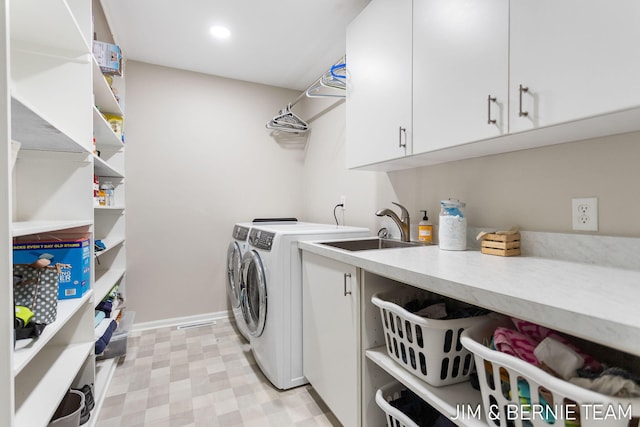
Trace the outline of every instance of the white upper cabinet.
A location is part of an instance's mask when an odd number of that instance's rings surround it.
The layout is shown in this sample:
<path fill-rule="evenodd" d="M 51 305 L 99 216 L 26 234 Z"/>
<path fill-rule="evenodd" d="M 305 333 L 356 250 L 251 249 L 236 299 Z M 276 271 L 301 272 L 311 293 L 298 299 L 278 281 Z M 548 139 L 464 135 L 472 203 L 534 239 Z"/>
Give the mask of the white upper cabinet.
<path fill-rule="evenodd" d="M 350 88 L 347 93 L 347 167 L 374 170 L 396 170 L 502 153 L 640 130 L 640 62 L 635 44 L 640 38 L 640 1 L 622 0 L 612 5 L 608 1 L 552 0 L 423 0 L 407 1 L 373 0 L 349 28 L 347 40 L 347 63 Z M 412 108 L 412 124 L 406 127 L 407 147 L 401 147 L 405 117 L 407 108 Z M 407 23 L 407 14 L 411 15 L 412 23 Z M 407 63 L 411 71 L 405 74 Z M 393 23 L 395 32 L 388 30 Z"/>
<path fill-rule="evenodd" d="M 347 146 L 346 151 L 347 167 L 351 168 L 375 163 L 412 154 L 411 102 L 412 90 L 411 14 L 412 2 L 408 0 L 373 0 L 349 26 L 347 30 L 347 63 L 348 75 L 347 98 Z"/>
<path fill-rule="evenodd" d="M 583 1 L 579 0 L 520 0 L 511 2 L 510 65 L 510 131 L 514 132 L 576 120 L 633 107 L 640 105 L 640 64 L 636 44 L 640 37 L 640 3 L 636 0 L 621 0 L 614 3 L 604 0 Z M 529 90 L 522 93 L 522 104 L 520 104 L 520 85 Z M 520 115 L 520 105 L 527 116 Z"/>
<path fill-rule="evenodd" d="M 421 153 L 506 134 L 508 130 L 507 112 L 508 100 L 508 32 L 509 0 L 422 0 L 413 2 L 413 154 Z"/>

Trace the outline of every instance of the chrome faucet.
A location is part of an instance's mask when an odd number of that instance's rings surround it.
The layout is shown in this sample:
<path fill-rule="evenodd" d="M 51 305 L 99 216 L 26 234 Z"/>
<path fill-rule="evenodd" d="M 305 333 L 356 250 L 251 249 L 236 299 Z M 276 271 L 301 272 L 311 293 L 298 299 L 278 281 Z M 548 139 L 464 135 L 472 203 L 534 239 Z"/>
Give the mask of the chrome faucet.
<path fill-rule="evenodd" d="M 410 219 L 409 214 L 406 208 L 398 203 L 392 202 L 395 205 L 401 207 L 401 217 L 399 218 L 395 212 L 389 209 L 382 209 L 375 212 L 376 216 L 389 216 L 396 224 L 400 230 L 401 236 L 401 240 L 406 242 L 410 241 Z"/>

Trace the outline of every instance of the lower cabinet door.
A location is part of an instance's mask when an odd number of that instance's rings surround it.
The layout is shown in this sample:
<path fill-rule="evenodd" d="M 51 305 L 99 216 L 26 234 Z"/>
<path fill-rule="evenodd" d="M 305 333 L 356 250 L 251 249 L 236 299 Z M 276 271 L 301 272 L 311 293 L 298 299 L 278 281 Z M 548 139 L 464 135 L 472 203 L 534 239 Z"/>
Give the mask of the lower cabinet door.
<path fill-rule="evenodd" d="M 360 426 L 360 358 L 359 281 L 358 270 L 354 267 L 305 251 L 303 255 L 303 364 L 304 374 L 319 395 L 342 424 L 346 427 Z"/>

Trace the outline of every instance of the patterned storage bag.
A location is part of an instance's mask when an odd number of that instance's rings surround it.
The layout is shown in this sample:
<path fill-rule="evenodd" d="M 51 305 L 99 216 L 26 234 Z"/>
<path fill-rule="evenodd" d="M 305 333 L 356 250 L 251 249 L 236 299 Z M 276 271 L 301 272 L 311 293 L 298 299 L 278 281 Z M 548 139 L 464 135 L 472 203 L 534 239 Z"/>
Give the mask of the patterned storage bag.
<path fill-rule="evenodd" d="M 15 305 L 28 307 L 34 314 L 33 319 L 34 323 L 49 324 L 55 321 L 57 314 L 58 292 L 58 277 L 60 270 L 59 265 L 36 268 L 28 264 L 13 264 L 13 271 L 14 276 L 22 277 L 21 281 L 14 285 L 14 297 Z"/>

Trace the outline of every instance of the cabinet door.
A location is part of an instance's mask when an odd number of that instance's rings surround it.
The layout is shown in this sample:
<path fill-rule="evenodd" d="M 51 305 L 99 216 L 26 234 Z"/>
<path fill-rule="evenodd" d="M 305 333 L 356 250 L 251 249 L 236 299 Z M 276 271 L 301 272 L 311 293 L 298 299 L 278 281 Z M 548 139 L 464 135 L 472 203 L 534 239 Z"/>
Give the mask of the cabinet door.
<path fill-rule="evenodd" d="M 640 3 L 636 0 L 621 0 L 614 3 L 604 0 L 583 1 L 579 0 L 521 0 L 511 2 L 510 44 L 510 65 L 511 69 L 510 90 L 510 128 L 512 132 L 560 123 L 640 105 L 640 59 L 637 54 L 637 42 L 640 38 Z M 519 115 L 520 99 L 520 84 L 529 89 L 522 94 L 522 110 L 528 114 L 524 116 Z"/>
<path fill-rule="evenodd" d="M 304 251 L 303 256 L 303 361 L 304 375 L 341 423 L 346 426 L 359 426 L 360 410 L 360 367 L 359 358 L 360 350 L 359 327 L 359 283 L 356 267 L 341 263 Z"/>
<path fill-rule="evenodd" d="M 413 135 L 414 153 L 421 153 L 497 136 L 507 133 L 508 77 L 508 32 L 509 0 L 480 0 L 472 2 L 465 0 L 422 0 L 414 2 L 413 19 Z"/>
<path fill-rule="evenodd" d="M 412 153 L 411 107 L 412 83 L 411 54 L 411 0 L 373 0 L 347 28 L 347 61 L 348 79 L 346 108 L 347 112 L 346 149 L 347 167 L 351 168 L 402 157 Z"/>

